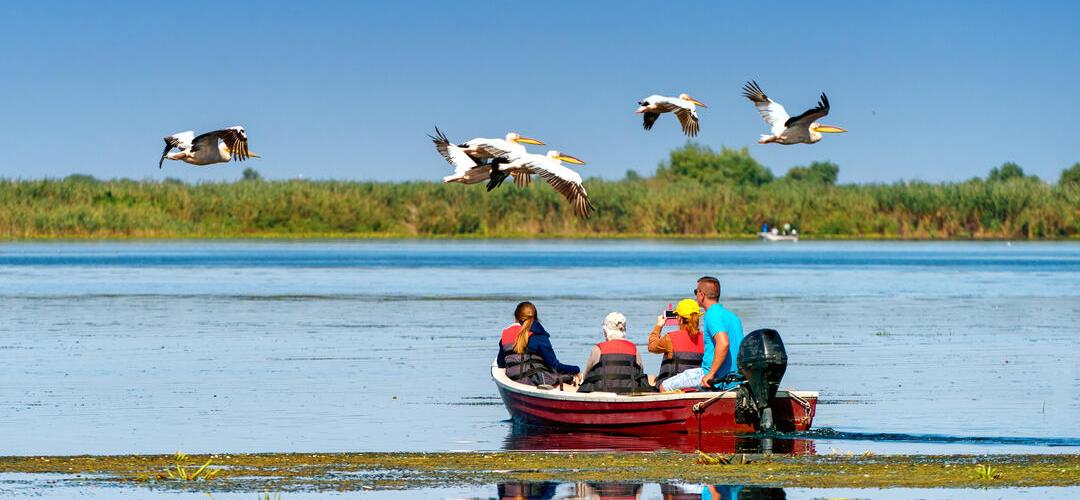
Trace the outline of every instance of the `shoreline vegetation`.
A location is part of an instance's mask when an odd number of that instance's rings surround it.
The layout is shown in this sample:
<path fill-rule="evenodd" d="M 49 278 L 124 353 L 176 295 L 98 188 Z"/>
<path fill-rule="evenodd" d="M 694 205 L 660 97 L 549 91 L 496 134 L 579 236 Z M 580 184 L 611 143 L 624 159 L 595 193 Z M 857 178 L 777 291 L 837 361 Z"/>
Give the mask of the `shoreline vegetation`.
<path fill-rule="evenodd" d="M 101 180 L 84 175 L 38 180 L 0 179 L 0 240 L 70 239 L 241 238 L 564 238 L 753 239 L 764 222 L 772 227 L 790 223 L 806 239 L 925 240 L 1049 240 L 1080 239 L 1080 162 L 1066 169 L 1054 184 L 1024 174 L 1022 168 L 1010 162 L 991 170 L 987 177 L 947 183 L 836 184 L 839 167 L 828 161 L 792 168 L 780 178 L 752 158 L 747 149 L 716 151 L 690 142 L 673 151 L 650 178 L 629 170 L 622 180 L 589 179 L 584 183 L 597 210 L 591 219 L 579 220 L 562 197 L 537 178 L 533 187 L 521 189 L 509 183 L 489 193 L 483 187 L 433 182 L 383 182 L 299 180 L 267 181 L 250 168 L 236 182 L 203 182 L 191 184 L 170 178 L 138 181 L 127 179 Z"/>
<path fill-rule="evenodd" d="M 828 488 L 833 487 L 875 488 L 892 487 L 1020 487 L 1080 485 L 1080 455 L 1018 455 L 876 456 L 870 453 L 805 456 L 769 455 L 739 455 L 728 464 L 716 464 L 708 456 L 670 452 L 632 453 L 604 452 L 474 452 L 430 453 L 407 452 L 403 453 L 331 453 L 225 454 L 184 456 L 194 465 L 205 464 L 201 470 L 217 471 L 212 480 L 182 481 L 166 474 L 177 460 L 169 455 L 0 457 L 0 473 L 63 474 L 71 482 L 233 491 L 376 490 L 536 481 L 588 481 L 675 482 Z M 56 475 L 48 478 L 56 485 Z"/>

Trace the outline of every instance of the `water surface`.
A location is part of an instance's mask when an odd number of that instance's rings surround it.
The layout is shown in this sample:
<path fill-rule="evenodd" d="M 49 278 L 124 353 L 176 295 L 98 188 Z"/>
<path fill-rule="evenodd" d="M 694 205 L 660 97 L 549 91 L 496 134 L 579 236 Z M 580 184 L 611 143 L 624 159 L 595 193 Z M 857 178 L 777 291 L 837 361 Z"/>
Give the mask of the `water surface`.
<path fill-rule="evenodd" d="M 582 364 L 592 344 L 601 340 L 600 323 L 607 312 L 618 310 L 629 317 L 631 339 L 642 345 L 658 311 L 687 295 L 703 273 L 721 278 L 724 304 L 741 315 L 747 330 L 771 326 L 782 333 L 791 360 L 783 386 L 821 391 L 814 441 L 816 452 L 872 450 L 907 453 L 1079 452 L 1080 436 L 1075 425 L 1080 399 L 1080 244 L 900 243 L 439 242 L 180 242 L 0 244 L 0 428 L 4 428 L 3 454 L 117 453 L 529 449 L 509 423 L 488 374 L 498 336 L 519 300 L 534 300 L 563 362 Z M 660 360 L 646 356 L 648 368 L 655 372 Z"/>

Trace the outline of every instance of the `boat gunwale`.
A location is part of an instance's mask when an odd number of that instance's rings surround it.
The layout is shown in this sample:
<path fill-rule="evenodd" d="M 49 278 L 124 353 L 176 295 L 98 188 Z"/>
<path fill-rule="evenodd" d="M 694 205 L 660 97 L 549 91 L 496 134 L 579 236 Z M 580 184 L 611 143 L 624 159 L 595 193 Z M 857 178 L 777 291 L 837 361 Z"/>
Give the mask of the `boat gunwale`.
<path fill-rule="evenodd" d="M 719 395 L 721 399 L 728 399 L 737 397 L 735 391 L 723 393 L 712 391 L 647 395 L 628 396 L 607 392 L 597 392 L 583 393 L 540 389 L 535 386 L 520 383 L 510 380 L 505 374 L 505 370 L 492 363 L 491 370 L 491 376 L 498 387 L 520 395 L 544 399 L 588 403 L 605 403 L 628 404 L 688 400 L 705 400 L 713 398 Z M 802 391 L 790 389 L 780 389 L 776 394 L 775 398 L 790 398 L 789 394 L 805 400 L 817 400 L 819 396 L 819 391 Z"/>

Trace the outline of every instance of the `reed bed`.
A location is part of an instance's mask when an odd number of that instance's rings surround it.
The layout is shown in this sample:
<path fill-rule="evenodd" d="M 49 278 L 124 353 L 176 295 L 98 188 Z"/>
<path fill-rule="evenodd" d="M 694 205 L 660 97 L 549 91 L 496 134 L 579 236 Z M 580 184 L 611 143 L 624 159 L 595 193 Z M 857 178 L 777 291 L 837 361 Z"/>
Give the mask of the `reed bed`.
<path fill-rule="evenodd" d="M 545 238 L 638 237 L 655 238 L 751 238 L 761 225 L 791 223 L 805 237 L 827 239 L 992 239 L 1031 240 L 1080 238 L 1080 182 L 1047 183 L 1033 177 L 941 183 L 911 182 L 835 185 L 827 181 L 805 181 L 805 167 L 798 178 L 763 176 L 754 165 L 710 179 L 697 173 L 672 173 L 676 169 L 663 163 L 653 178 L 630 174 L 623 180 L 590 179 L 584 183 L 597 210 L 590 220 L 577 219 L 564 199 L 541 183 L 522 190 L 509 183 L 490 193 L 481 186 L 445 185 L 437 182 L 267 181 L 250 174 L 246 180 L 189 184 L 171 179 L 161 181 L 101 180 L 79 175 L 60 179 L 0 180 L 0 238 L 10 240 L 68 238 L 402 237 Z"/>

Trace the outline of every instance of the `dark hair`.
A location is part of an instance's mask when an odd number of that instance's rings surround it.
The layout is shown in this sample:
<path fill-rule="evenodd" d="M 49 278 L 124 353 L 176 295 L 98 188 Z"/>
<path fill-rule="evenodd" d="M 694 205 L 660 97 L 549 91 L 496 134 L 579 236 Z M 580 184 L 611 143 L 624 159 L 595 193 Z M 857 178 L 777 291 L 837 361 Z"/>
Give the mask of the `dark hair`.
<path fill-rule="evenodd" d="M 524 354 L 527 346 L 530 329 L 537 316 L 537 312 L 535 307 L 531 302 L 525 301 L 517 305 L 514 313 L 515 321 L 523 324 L 516 337 L 514 345 L 514 352 L 520 354 Z"/>
<path fill-rule="evenodd" d="M 704 295 L 706 299 L 715 300 L 719 299 L 721 290 L 719 281 L 717 278 L 710 276 L 704 276 L 698 279 L 698 290 Z"/>

